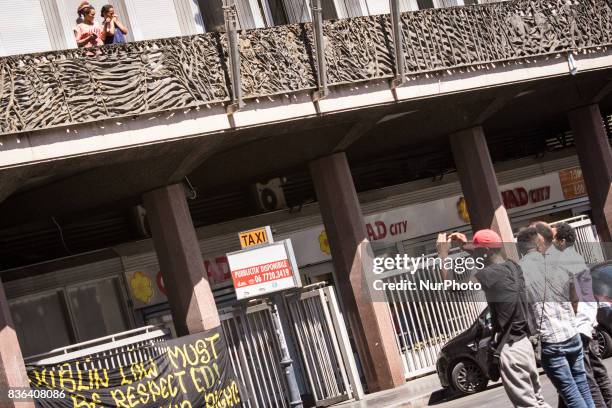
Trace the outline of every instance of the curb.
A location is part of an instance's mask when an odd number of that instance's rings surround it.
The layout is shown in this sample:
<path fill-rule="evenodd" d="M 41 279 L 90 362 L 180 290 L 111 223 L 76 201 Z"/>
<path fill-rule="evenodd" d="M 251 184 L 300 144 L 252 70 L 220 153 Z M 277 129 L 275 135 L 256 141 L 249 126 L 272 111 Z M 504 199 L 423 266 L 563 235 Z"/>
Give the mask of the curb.
<path fill-rule="evenodd" d="M 406 402 L 398 404 L 393 406 L 393 408 L 418 408 L 427 407 L 432 396 L 433 392 L 428 393 L 417 396 Z"/>

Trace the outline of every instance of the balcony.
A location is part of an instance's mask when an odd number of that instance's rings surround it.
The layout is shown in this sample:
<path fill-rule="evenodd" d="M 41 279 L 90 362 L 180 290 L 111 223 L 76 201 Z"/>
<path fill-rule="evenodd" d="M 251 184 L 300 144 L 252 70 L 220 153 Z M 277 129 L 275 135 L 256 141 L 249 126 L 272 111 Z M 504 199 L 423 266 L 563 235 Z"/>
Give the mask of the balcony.
<path fill-rule="evenodd" d="M 12 134 L 180 109 L 198 109 L 217 104 L 227 104 L 232 98 L 228 39 L 224 33 L 208 33 L 194 36 L 136 42 L 93 49 L 75 49 L 0 58 L 0 134 Z M 401 13 L 405 73 L 410 78 L 446 73 L 485 71 L 499 65 L 523 64 L 540 58 L 568 58 L 568 54 L 603 53 L 612 42 L 612 10 L 605 0 L 515 1 Z M 314 91 L 317 87 L 317 68 L 314 35 L 311 23 L 305 23 L 245 31 L 239 35 L 240 83 L 245 101 Z M 324 22 L 326 77 L 330 87 L 368 81 L 392 79 L 396 72 L 391 20 L 389 14 Z"/>

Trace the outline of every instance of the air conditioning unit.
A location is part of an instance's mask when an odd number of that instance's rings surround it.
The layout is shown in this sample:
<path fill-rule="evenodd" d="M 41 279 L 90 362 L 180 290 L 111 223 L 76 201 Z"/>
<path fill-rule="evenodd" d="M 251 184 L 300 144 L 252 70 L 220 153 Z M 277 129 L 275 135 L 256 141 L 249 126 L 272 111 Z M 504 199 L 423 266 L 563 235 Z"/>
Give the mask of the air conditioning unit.
<path fill-rule="evenodd" d="M 284 182 L 284 179 L 278 178 L 274 178 L 265 183 L 256 183 L 254 186 L 254 192 L 257 208 L 263 212 L 268 212 L 287 208 L 286 202 L 282 186 Z"/>
<path fill-rule="evenodd" d="M 142 205 L 138 205 L 131 208 L 131 218 L 133 227 L 139 237 L 146 238 L 151 236 L 150 228 L 148 222 L 146 210 Z"/>

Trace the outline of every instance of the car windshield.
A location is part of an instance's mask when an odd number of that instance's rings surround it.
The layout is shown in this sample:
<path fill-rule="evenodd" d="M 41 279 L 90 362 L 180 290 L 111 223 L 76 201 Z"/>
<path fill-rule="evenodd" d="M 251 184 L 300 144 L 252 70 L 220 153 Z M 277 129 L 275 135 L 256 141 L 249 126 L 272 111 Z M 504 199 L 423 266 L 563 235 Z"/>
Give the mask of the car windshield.
<path fill-rule="evenodd" d="M 593 293 L 600 303 L 607 305 L 612 305 L 612 263 L 607 263 L 602 265 L 596 266 L 592 269 L 591 273 L 593 286 Z"/>

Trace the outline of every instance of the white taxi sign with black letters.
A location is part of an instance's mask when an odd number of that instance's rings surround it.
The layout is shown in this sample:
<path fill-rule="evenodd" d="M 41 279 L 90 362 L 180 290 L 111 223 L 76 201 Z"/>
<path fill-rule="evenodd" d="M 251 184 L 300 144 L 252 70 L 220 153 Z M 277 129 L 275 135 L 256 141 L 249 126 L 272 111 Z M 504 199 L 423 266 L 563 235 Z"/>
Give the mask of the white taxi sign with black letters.
<path fill-rule="evenodd" d="M 244 249 L 248 248 L 262 245 L 272 243 L 274 242 L 271 229 L 268 225 L 267 227 L 263 227 L 242 232 L 239 233 L 239 237 L 241 248 Z"/>

